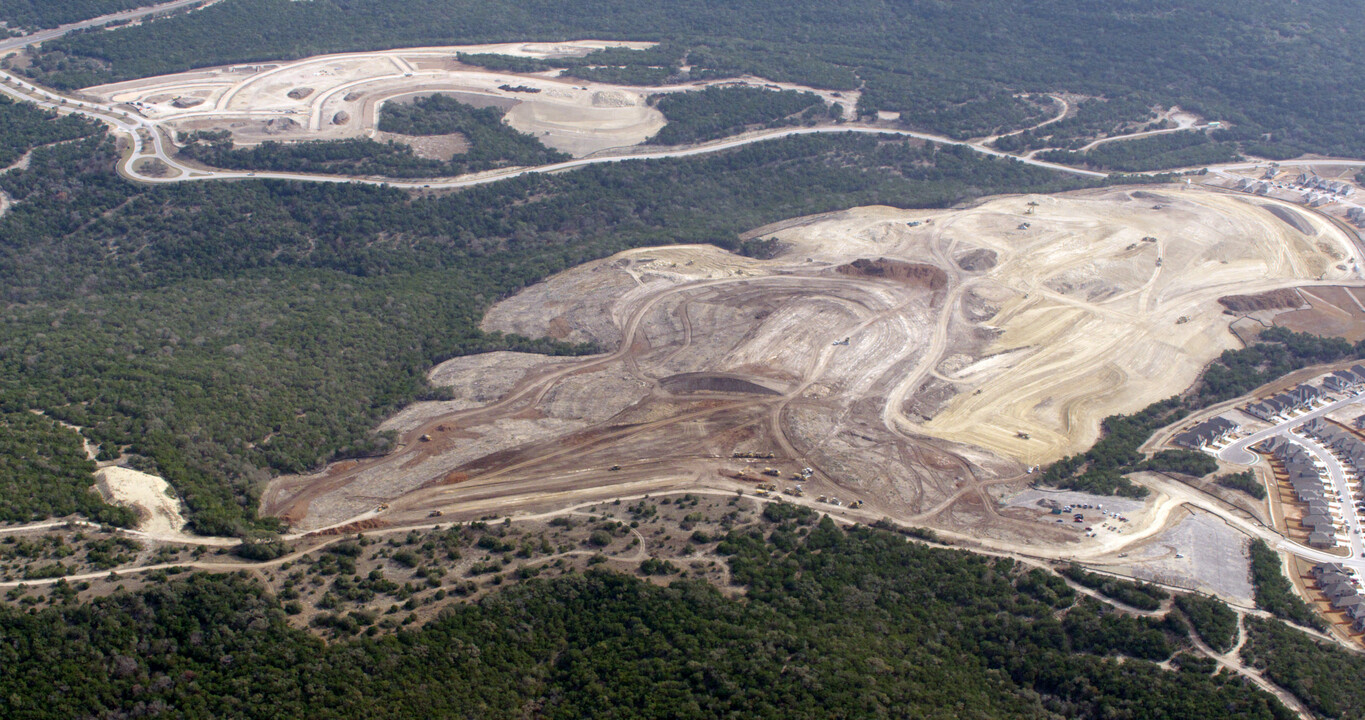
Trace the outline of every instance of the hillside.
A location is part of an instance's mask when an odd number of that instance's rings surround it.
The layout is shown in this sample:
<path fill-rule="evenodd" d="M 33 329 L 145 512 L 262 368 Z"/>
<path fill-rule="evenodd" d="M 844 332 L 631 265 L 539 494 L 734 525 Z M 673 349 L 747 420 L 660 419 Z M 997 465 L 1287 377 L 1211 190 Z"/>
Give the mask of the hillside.
<path fill-rule="evenodd" d="M 406 46 L 583 38 L 669 41 L 676 58 L 643 57 L 631 81 L 663 76 L 645 66 L 688 65 L 694 78 L 747 74 L 838 90 L 865 86 L 859 112 L 892 111 L 914 127 L 966 138 L 1024 126 L 1047 115 L 1047 108 L 1017 94 L 1061 91 L 1096 96 L 1143 92 L 1150 104 L 1178 105 L 1229 125 L 1219 136 L 1255 155 L 1286 157 L 1305 152 L 1365 156 L 1365 131 L 1353 120 L 1365 111 L 1365 98 L 1353 88 L 1365 61 L 1365 16 L 1359 3 L 1281 3 L 1259 0 L 1238 4 L 1235 12 L 1217 0 L 1089 3 L 1059 0 L 1024 5 L 996 0 L 974 0 L 944 4 L 926 0 L 889 4 L 866 0 L 834 4 L 802 0 L 776 11 L 767 3 L 648 2 L 535 0 L 531 2 L 450 0 L 354 1 L 226 0 L 202 11 L 134 28 L 73 36 L 47 44 L 32 66 L 35 76 L 61 87 L 77 87 L 214 65 L 300 57 L 328 52 Z M 617 55 L 600 59 L 607 68 L 631 64 Z"/>

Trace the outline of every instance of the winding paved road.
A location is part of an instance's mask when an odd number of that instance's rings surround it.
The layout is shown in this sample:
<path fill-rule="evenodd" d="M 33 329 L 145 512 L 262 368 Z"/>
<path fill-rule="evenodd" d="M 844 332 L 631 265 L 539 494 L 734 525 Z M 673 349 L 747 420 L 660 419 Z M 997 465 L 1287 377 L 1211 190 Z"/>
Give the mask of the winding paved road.
<path fill-rule="evenodd" d="M 138 20 L 148 15 L 177 9 L 201 3 L 205 5 L 212 4 L 218 0 L 172 0 L 174 1 L 119 12 L 7 39 L 0 40 L 0 55 L 5 53 L 28 46 L 59 38 L 72 32 L 97 27 L 112 22 Z M 58 2 L 61 0 L 45 0 L 49 2 Z"/>
<path fill-rule="evenodd" d="M 1346 558 L 1296 543 L 1276 533 L 1274 538 L 1257 533 L 1278 549 L 1315 562 L 1336 562 L 1355 569 L 1365 578 L 1365 547 L 1356 531 L 1360 526 L 1341 463 L 1325 448 L 1310 438 L 1291 432 L 1304 423 L 1349 405 L 1365 403 L 1365 393 L 1359 393 L 1331 403 L 1247 436 L 1220 450 L 1216 457 L 1225 462 L 1247 466 L 1255 464 L 1259 457 L 1248 448 L 1272 437 L 1281 436 L 1301 446 L 1326 467 L 1338 496 L 1348 533 L 1350 556 Z"/>
<path fill-rule="evenodd" d="M 800 135 L 838 133 L 881 134 L 913 138 L 945 145 L 965 147 L 991 157 L 1012 159 L 1030 165 L 1084 177 L 1105 178 L 1112 173 L 1089 170 L 999 151 L 986 144 L 997 136 L 969 142 L 924 132 L 853 123 L 758 131 L 716 141 L 685 147 L 655 150 L 643 148 L 620 154 L 587 157 L 542 166 L 509 168 L 455 177 L 403 180 L 378 177 L 362 177 L 309 173 L 232 171 L 188 166 L 178 161 L 168 149 L 160 123 L 109 104 L 86 101 L 36 86 L 7 73 L 0 72 L 0 94 L 61 112 L 78 114 L 106 123 L 114 132 L 131 138 L 133 152 L 120 163 L 119 171 L 130 180 L 151 184 L 212 180 L 238 180 L 256 178 L 333 183 L 359 183 L 409 189 L 462 189 L 532 174 L 561 172 L 591 165 L 628 161 L 687 157 L 717 152 L 759 142 Z M 135 20 L 147 15 L 193 5 L 205 0 L 175 0 L 161 4 L 104 16 L 0 42 L 0 54 L 85 29 L 120 20 Z M 1280 166 L 1331 164 L 1365 167 L 1365 161 L 1342 158 L 1281 161 Z M 157 159 L 169 169 L 157 176 L 137 167 L 142 161 Z M 1209 171 L 1252 169 L 1263 163 L 1250 162 L 1208 166 Z M 1061 100 L 1063 112 L 1033 127 L 1045 126 L 1064 117 L 1067 105 Z M 1118 135 L 1098 142 L 1111 142 L 1131 138 Z M 1136 138 L 1154 133 L 1150 131 L 1131 135 Z"/>

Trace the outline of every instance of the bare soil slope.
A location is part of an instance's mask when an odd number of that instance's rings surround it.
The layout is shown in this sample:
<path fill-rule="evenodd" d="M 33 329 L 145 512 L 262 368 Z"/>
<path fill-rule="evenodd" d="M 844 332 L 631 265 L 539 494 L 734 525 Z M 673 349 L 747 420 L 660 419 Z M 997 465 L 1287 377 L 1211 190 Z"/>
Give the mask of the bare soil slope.
<path fill-rule="evenodd" d="M 485 316 L 485 329 L 598 343 L 606 353 L 586 358 L 485 357 L 452 361 L 435 374 L 456 389 L 456 400 L 409 409 L 386 426 L 401 432 L 401 450 L 383 458 L 338 464 L 317 475 L 280 478 L 267 491 L 264 507 L 305 529 L 333 524 L 388 503 L 382 514 L 401 523 L 440 509 L 536 509 L 628 493 L 697 487 L 753 489 L 760 481 L 840 501 L 863 500 L 869 510 L 977 538 L 1048 544 L 1079 541 L 1079 529 L 1038 520 L 1039 509 L 1003 508 L 990 485 L 1023 482 L 1025 469 L 1092 443 L 1102 416 L 1136 409 L 1184 388 L 1210 359 L 1234 343 L 1219 297 L 1348 279 L 1335 258 L 1355 252 L 1337 229 L 1311 215 L 1308 236 L 1253 202 L 1199 190 L 1115 188 L 1053 196 L 1001 197 L 961 210 L 910 211 L 875 206 L 774 226 L 782 253 L 769 261 L 739 257 L 706 245 L 632 250 L 569 270 L 498 304 Z M 1171 504 L 1154 496 L 1152 509 Z"/>

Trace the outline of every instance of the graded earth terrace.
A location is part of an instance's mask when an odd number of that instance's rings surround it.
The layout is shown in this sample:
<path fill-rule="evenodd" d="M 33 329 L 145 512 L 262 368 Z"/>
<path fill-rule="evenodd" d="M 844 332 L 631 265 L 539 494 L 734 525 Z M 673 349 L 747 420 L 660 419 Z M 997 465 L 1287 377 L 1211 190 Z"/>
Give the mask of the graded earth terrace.
<path fill-rule="evenodd" d="M 599 83 L 559 75 L 558 70 L 529 74 L 499 72 L 459 62 L 458 53 L 492 54 L 535 59 L 577 57 L 607 47 L 646 48 L 654 43 L 574 41 L 558 43 L 526 43 L 420 48 L 320 56 L 294 61 L 222 67 L 87 88 L 81 94 L 128 109 L 179 132 L 227 130 L 237 144 L 247 146 L 267 141 L 333 140 L 358 137 L 405 140 L 376 131 L 381 105 L 420 95 L 445 94 L 469 105 L 510 108 L 505 120 L 511 127 L 534 136 L 551 147 L 579 157 L 614 148 L 634 146 L 653 136 L 666 123 L 662 114 L 645 101 L 652 95 L 694 90 L 711 85 L 745 85 L 816 92 L 829 104 L 840 102 L 850 109 L 857 100 L 857 92 L 837 93 L 754 78 L 742 78 L 645 87 Z"/>
<path fill-rule="evenodd" d="M 1129 514 L 1141 531 L 1082 541 L 1080 529 L 1039 521 L 1034 511 L 1002 507 L 1001 496 L 1023 488 L 1029 469 L 1090 445 L 1105 415 L 1133 411 L 1190 385 L 1204 365 L 1237 342 L 1216 299 L 1232 293 L 1341 282 L 1357 277 L 1353 246 L 1337 227 L 1315 216 L 1292 226 L 1255 199 L 1163 185 L 1154 189 L 1103 189 L 1052 196 L 1006 196 L 960 210 L 922 211 L 872 207 L 779 223 L 752 234 L 775 242 L 776 256 L 765 260 L 737 256 L 706 245 L 633 250 L 567 271 L 496 305 L 484 320 L 484 329 L 599 343 L 608 353 L 578 360 L 506 353 L 453 359 L 432 371 L 433 383 L 450 387 L 454 400 L 413 405 L 383 426 L 400 434 L 401 449 L 383 458 L 334 464 L 318 474 L 279 478 L 263 498 L 263 510 L 306 530 L 358 521 L 402 524 L 441 512 L 502 513 L 635 493 L 707 487 L 734 490 L 772 481 L 782 490 L 864 505 L 871 517 L 889 516 L 980 539 L 1106 553 L 1161 532 L 1179 503 L 1159 491 Z"/>

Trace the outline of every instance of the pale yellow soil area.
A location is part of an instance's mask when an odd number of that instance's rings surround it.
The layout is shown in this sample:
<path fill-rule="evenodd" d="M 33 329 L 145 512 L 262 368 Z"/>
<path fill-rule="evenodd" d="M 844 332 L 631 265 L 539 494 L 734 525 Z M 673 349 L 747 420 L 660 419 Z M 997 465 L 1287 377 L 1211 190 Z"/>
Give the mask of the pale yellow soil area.
<path fill-rule="evenodd" d="M 1319 218 L 1305 216 L 1315 235 L 1301 233 L 1253 201 L 1209 192 L 1164 188 L 1149 191 L 1118 189 L 1051 196 L 1025 196 L 995 199 L 968 210 L 938 213 L 935 223 L 908 230 L 901 219 L 925 219 L 926 213 L 865 209 L 777 234 L 796 254 L 819 255 L 841 247 L 890 254 L 917 234 L 931 235 L 958 257 L 982 248 L 995 252 L 998 264 L 956 288 L 961 306 L 947 324 L 970 323 L 994 338 L 973 354 L 942 353 L 943 363 L 926 373 L 950 385 L 954 396 L 926 420 L 914 421 L 893 401 L 887 415 L 907 431 L 974 445 L 1033 466 L 1089 446 L 1098 435 L 1098 422 L 1107 415 L 1135 410 L 1188 387 L 1202 367 L 1224 350 L 1239 346 L 1216 302 L 1218 296 L 1356 277 L 1338 259 L 1355 254 L 1351 243 L 1337 228 Z M 899 388 L 895 400 L 909 400 L 924 390 L 926 377 L 913 377 Z"/>
<path fill-rule="evenodd" d="M 185 525 L 178 501 L 172 497 L 168 483 L 160 477 L 125 467 L 110 466 L 96 472 L 96 487 L 107 502 L 133 508 L 139 516 L 138 529 L 152 535 L 162 536 L 179 534 Z"/>
<path fill-rule="evenodd" d="M 719 83 L 814 91 L 828 102 L 856 103 L 858 93 L 845 93 L 838 99 L 830 92 L 750 77 L 655 87 L 635 87 L 597 83 L 559 76 L 558 70 L 529 74 L 499 72 L 459 63 L 457 53 L 488 53 L 535 58 L 577 57 L 605 47 L 645 48 L 652 43 L 584 41 L 558 43 L 522 43 L 414 48 L 320 56 L 291 61 L 219 67 L 86 88 L 84 94 L 117 104 L 177 131 L 228 130 L 237 144 L 247 146 L 267 141 L 330 140 L 376 136 L 379 112 L 386 101 L 420 94 L 447 93 L 472 104 L 512 106 L 505 119 L 510 126 L 539 138 L 549 146 L 579 156 L 639 144 L 663 128 L 664 116 L 645 102 L 650 94 L 690 91 Z"/>
<path fill-rule="evenodd" d="M 870 207 L 777 223 L 754 234 L 777 240 L 777 255 L 765 260 L 741 257 L 707 245 L 632 250 L 565 271 L 498 303 L 485 315 L 483 329 L 597 344 L 602 353 L 580 358 L 546 358 L 506 353 L 457 359 L 435 369 L 431 381 L 451 388 L 451 400 L 414 405 L 383 426 L 399 432 L 398 450 L 382 458 L 338 463 L 314 475 L 279 478 L 264 494 L 263 509 L 304 530 L 336 524 L 368 512 L 399 523 L 422 520 L 432 510 L 512 508 L 600 496 L 620 489 L 752 487 L 768 478 L 809 498 L 865 503 L 864 510 L 988 542 L 1022 544 L 1078 557 L 1116 551 L 1161 531 L 1181 502 L 1160 492 L 1130 513 L 1131 524 L 1090 539 L 1079 524 L 1054 522 L 1035 506 L 1006 507 L 1001 498 L 1027 484 L 1027 468 L 1089 445 L 1104 415 L 1132 411 L 1186 388 L 1207 361 L 1236 342 L 1216 300 L 1222 295 L 1350 280 L 1337 259 L 1355 252 L 1338 231 L 1313 215 L 1308 236 L 1255 202 L 1202 190 L 1164 187 L 1095 189 L 1054 196 L 1002 196 L 962 209 L 923 211 Z"/>

